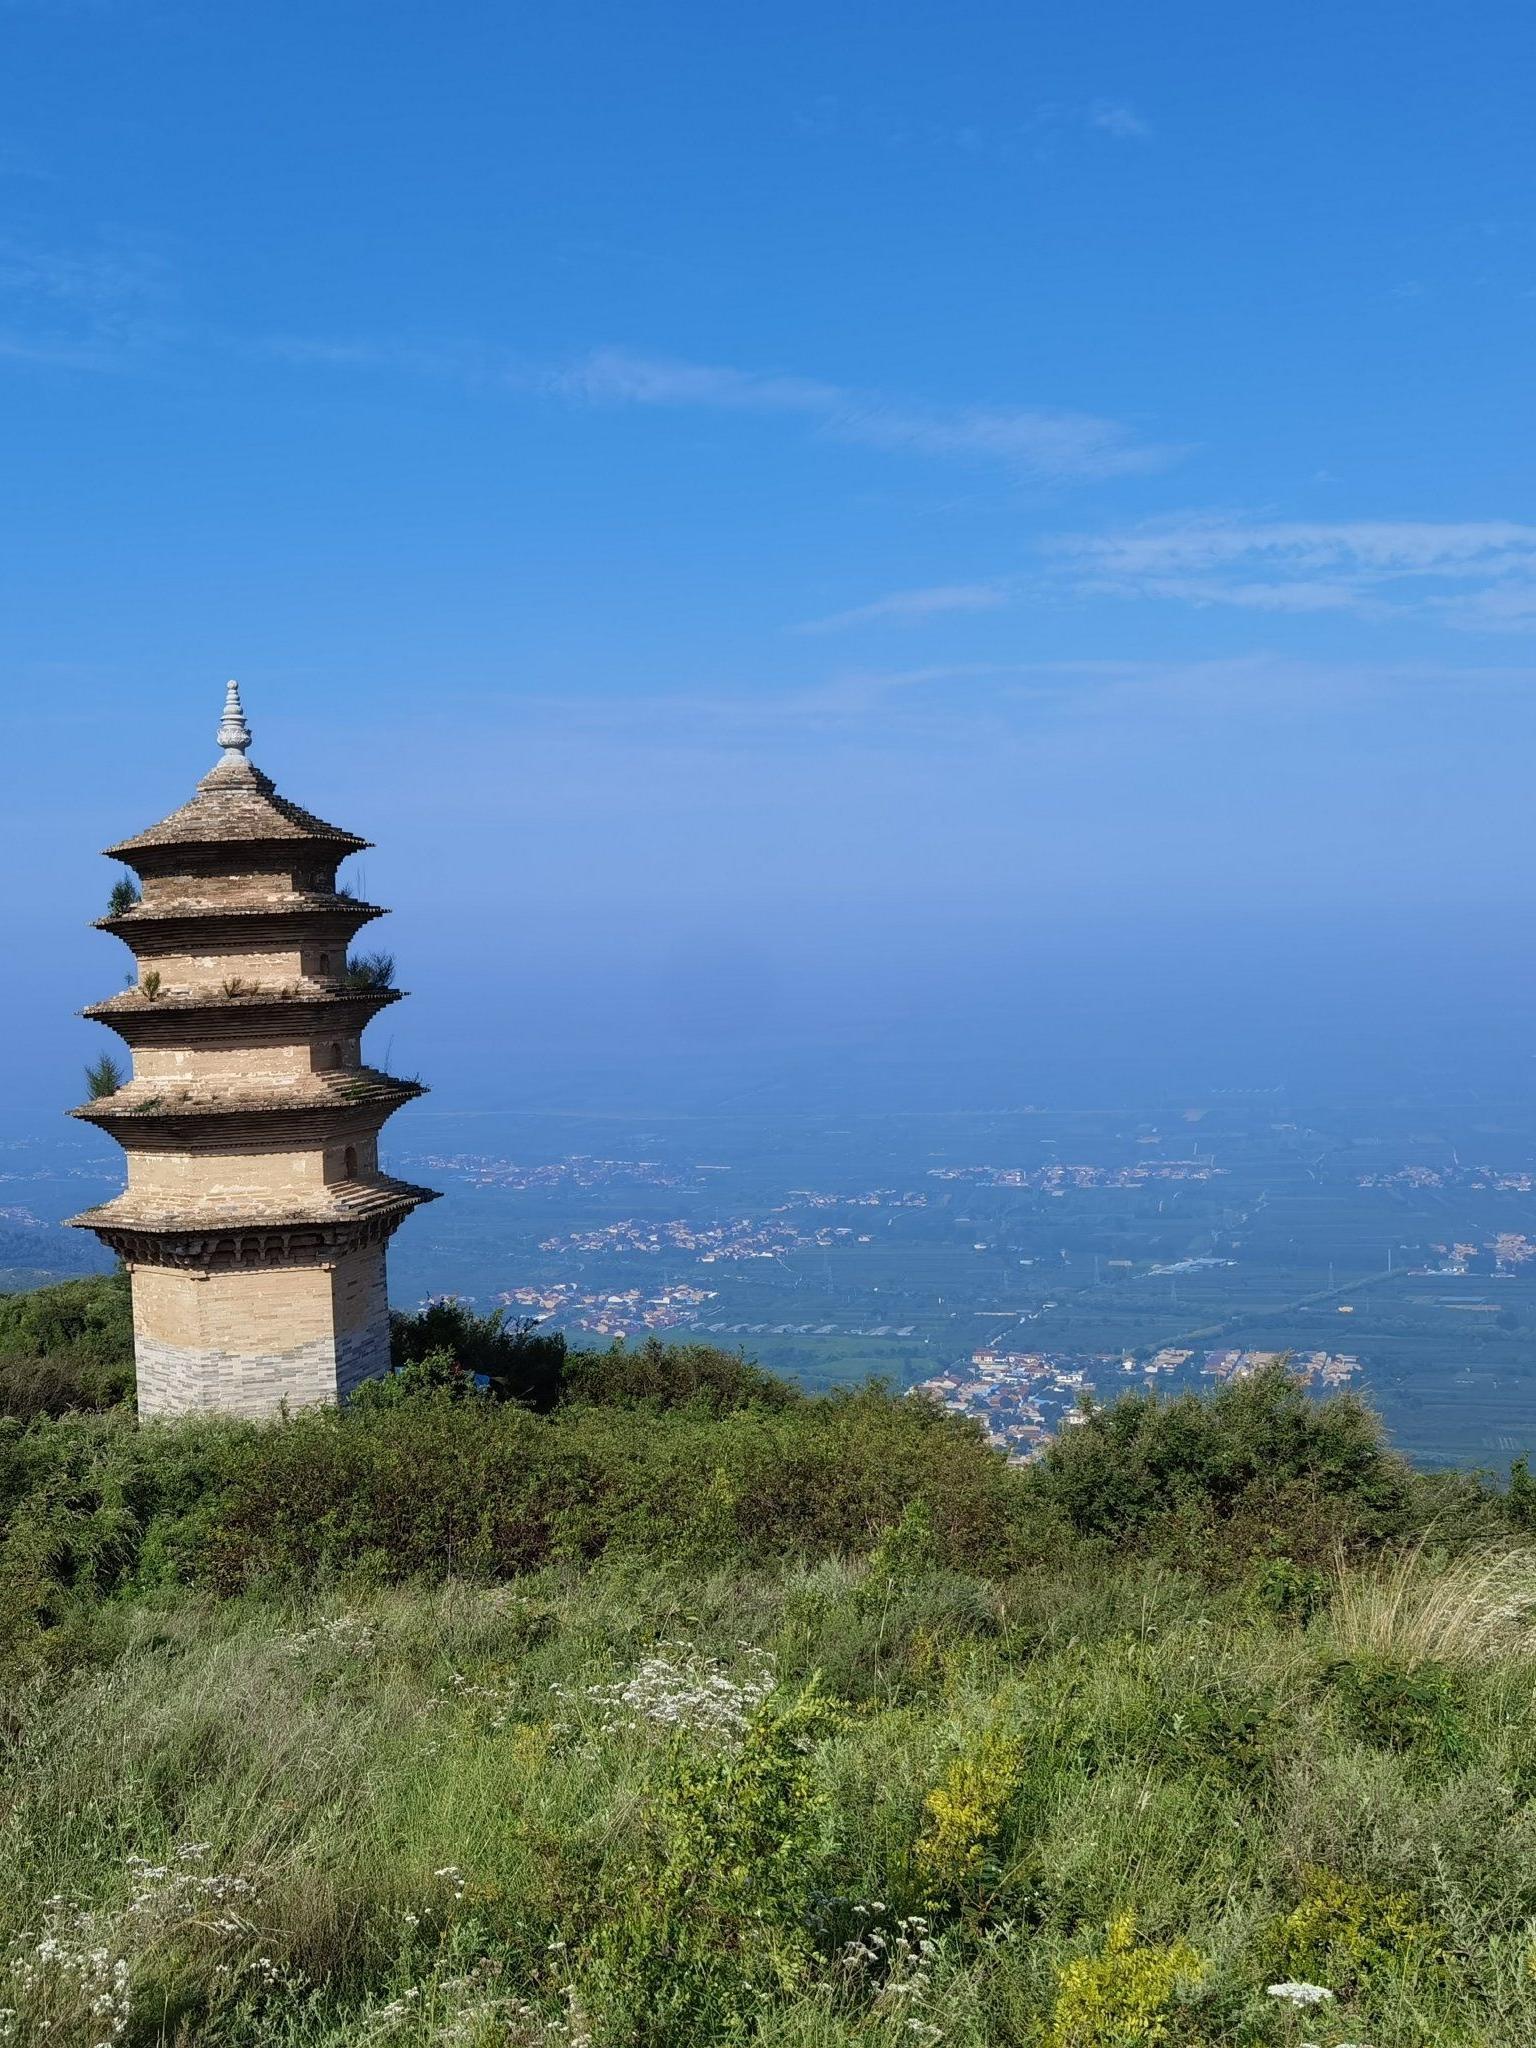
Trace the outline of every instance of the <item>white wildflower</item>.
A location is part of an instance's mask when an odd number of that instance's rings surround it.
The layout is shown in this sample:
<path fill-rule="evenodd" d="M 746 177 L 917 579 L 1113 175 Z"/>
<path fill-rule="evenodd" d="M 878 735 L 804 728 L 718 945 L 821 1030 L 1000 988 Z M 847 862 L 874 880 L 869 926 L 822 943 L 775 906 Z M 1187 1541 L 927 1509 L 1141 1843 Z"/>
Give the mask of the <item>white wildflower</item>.
<path fill-rule="evenodd" d="M 1297 2009 L 1319 2005 L 1334 1998 L 1332 1991 L 1322 1986 L 1298 1981 L 1286 1981 L 1266 1986 L 1267 1995 L 1290 2004 Z"/>
<path fill-rule="evenodd" d="M 376 1644 L 372 1624 L 352 1613 L 344 1614 L 322 1621 L 296 1635 L 280 1641 L 279 1648 L 288 1656 L 298 1658 L 316 1650 L 327 1649 L 360 1656 L 370 1654 Z"/>
<path fill-rule="evenodd" d="M 90 2043 L 88 2048 L 111 2048 L 126 2030 L 131 2004 L 130 1965 L 125 1957 L 114 1955 L 109 1919 L 101 1912 L 72 1906 L 60 1895 L 47 1902 L 44 1930 L 35 1936 L 33 1949 L 14 1958 L 9 1974 L 18 1991 L 45 1997 L 52 1986 L 81 1998 L 91 2018 L 103 2028 L 103 2037 Z M 5 2039 L 14 2034 L 15 2014 L 9 2007 L 2 2022 Z"/>
<path fill-rule="evenodd" d="M 751 1670 L 741 1679 L 730 1678 L 715 1661 L 699 1657 L 688 1645 L 676 1645 L 681 1654 L 675 1658 L 657 1655 L 646 1660 L 629 1679 L 613 1684 L 587 1687 L 588 1696 L 617 1714 L 603 1724 L 606 1731 L 635 1730 L 647 1724 L 664 1728 L 678 1728 L 729 1739 L 741 1737 L 752 1714 L 772 1692 L 777 1681 L 772 1659 L 766 1652 L 750 1651 Z"/>
<path fill-rule="evenodd" d="M 943 2040 L 943 2028 L 920 2015 L 932 1992 L 932 1969 L 940 1950 L 923 1916 L 910 1916 L 899 1921 L 890 1935 L 877 1926 L 866 1926 L 842 1951 L 838 1959 L 843 1974 L 856 1981 L 874 1979 L 876 1984 L 870 2010 L 879 2018 L 897 2021 L 928 2048 Z M 871 1910 L 886 1910 L 878 1905 L 854 1908 L 855 1913 L 866 1917 Z"/>

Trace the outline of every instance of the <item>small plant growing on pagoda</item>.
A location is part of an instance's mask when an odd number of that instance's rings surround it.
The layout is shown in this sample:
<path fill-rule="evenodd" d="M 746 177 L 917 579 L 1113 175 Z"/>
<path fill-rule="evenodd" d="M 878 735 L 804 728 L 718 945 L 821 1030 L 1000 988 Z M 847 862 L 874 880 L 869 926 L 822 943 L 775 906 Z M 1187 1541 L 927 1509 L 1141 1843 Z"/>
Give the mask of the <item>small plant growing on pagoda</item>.
<path fill-rule="evenodd" d="M 139 987 L 146 998 L 152 1001 L 159 997 L 162 987 L 162 977 L 160 971 L 151 969 L 142 974 L 139 983 Z"/>
<path fill-rule="evenodd" d="M 230 976 L 221 981 L 221 991 L 226 998 L 233 998 L 254 992 L 253 986 L 239 976 Z"/>
<path fill-rule="evenodd" d="M 137 883 L 125 872 L 113 886 L 109 897 L 108 914 L 115 917 L 135 908 L 141 902 L 141 893 Z"/>
<path fill-rule="evenodd" d="M 358 989 L 388 989 L 394 985 L 395 963 L 393 955 L 383 952 L 348 957 L 343 974 L 347 986 Z"/>
<path fill-rule="evenodd" d="M 124 1071 L 110 1055 L 104 1054 L 98 1061 L 86 1068 L 85 1076 L 90 1099 L 97 1100 L 113 1095 L 123 1086 L 126 1078 Z"/>

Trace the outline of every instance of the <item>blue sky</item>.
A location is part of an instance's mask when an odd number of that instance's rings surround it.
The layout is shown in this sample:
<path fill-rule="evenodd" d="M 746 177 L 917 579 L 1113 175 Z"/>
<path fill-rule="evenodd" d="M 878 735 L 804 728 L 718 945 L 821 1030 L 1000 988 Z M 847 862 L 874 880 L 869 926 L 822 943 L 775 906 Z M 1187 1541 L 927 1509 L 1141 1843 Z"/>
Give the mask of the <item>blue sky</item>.
<path fill-rule="evenodd" d="M 14 917 L 37 997 L 6 1028 L 44 1095 L 92 1041 L 55 1022 L 118 976 L 108 943 L 80 930 L 108 879 L 93 848 L 173 807 L 208 763 L 223 678 L 242 679 L 262 762 L 291 793 L 379 840 L 368 881 L 390 903 L 407 980 L 433 988 L 412 1052 L 471 1060 L 444 988 L 562 985 L 660 1031 L 698 1002 L 728 1039 L 744 1014 L 899 1007 L 920 960 L 949 987 L 1018 974 L 1040 932 L 1069 925 L 1112 981 L 1127 931 L 1143 982 L 1161 934 L 1208 981 L 1242 934 L 1314 928 L 1319 975 L 1362 928 L 1403 934 L 1392 985 L 1413 1001 L 1415 929 L 1517 928 L 1528 910 L 1536 544 L 1530 456 L 1536 290 L 1536 18 L 1528 7 L 1087 5 L 462 5 L 0 0 L 0 685 L 6 700 L 5 859 L 30 882 Z"/>

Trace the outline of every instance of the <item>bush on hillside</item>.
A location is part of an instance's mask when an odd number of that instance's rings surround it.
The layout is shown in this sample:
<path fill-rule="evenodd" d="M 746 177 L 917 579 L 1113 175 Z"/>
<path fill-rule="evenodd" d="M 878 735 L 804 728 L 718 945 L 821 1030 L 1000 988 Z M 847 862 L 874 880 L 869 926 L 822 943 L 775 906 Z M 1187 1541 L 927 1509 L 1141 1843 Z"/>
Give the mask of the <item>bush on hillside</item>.
<path fill-rule="evenodd" d="M 309 1410 L 266 1425 L 195 1419 L 137 1427 L 129 1407 L 103 1417 L 57 1411 L 99 1404 L 126 1381 L 129 1332 L 127 1281 L 117 1275 L 0 1302 L 0 1537 L 0 1631 L 54 1626 L 83 1600 L 167 1578 L 233 1592 L 269 1583 L 301 1587 L 359 1571 L 371 1579 L 509 1579 L 550 1562 L 619 1553 L 698 1564 L 879 1555 L 877 1606 L 945 1571 L 1014 1576 L 1045 1559 L 1091 1578 L 1120 1555 L 1151 1557 L 1301 1625 L 1318 1607 L 1338 1549 L 1365 1554 L 1428 1531 L 1441 1551 L 1502 1538 L 1527 1513 L 1525 1492 L 1505 1496 L 1464 1475 L 1417 1475 L 1384 1446 L 1376 1419 L 1349 1397 L 1316 1402 L 1278 1370 L 1197 1399 L 1132 1396 L 1084 1415 L 1036 1466 L 1010 1466 L 972 1423 L 881 1386 L 812 1398 L 735 1355 L 690 1343 L 567 1355 L 562 1339 L 445 1301 L 393 1322 L 397 1371 L 340 1410 Z"/>
<path fill-rule="evenodd" d="M 136 1426 L 130 1413 L 0 1423 L 0 1633 L 16 1643 L 35 1625 L 54 1626 L 81 1601 L 167 1578 L 231 1593 L 265 1585 L 312 1586 L 351 1572 L 376 1581 L 513 1578 L 552 1561 L 591 1559 L 608 1552 L 709 1563 L 867 1552 L 915 1500 L 924 1508 L 936 1563 L 1007 1570 L 1048 1544 L 1013 1473 L 971 1426 L 875 1389 L 859 1395 L 713 1415 L 704 1407 L 570 1405 L 543 1417 L 516 1403 L 457 1399 L 443 1392 L 340 1410 L 314 1409 L 269 1425 L 214 1419 Z"/>
<path fill-rule="evenodd" d="M 102 1409 L 127 1398 L 133 1386 L 133 1341 L 129 1281 L 125 1271 L 90 1277 L 24 1293 L 0 1295 L 0 1414 L 25 1420 L 75 1409 Z"/>
<path fill-rule="evenodd" d="M 804 1400 L 802 1391 L 743 1357 L 701 1343 L 665 1344 L 653 1336 L 635 1351 L 617 1345 L 605 1351 L 575 1352 L 567 1360 L 564 1391 L 566 1400 L 614 1406 L 653 1403 L 665 1409 L 694 1402 L 719 1415 L 752 1406 L 782 1411 Z"/>
<path fill-rule="evenodd" d="M 357 1566 L 390 1581 L 422 1575 L 506 1579 L 558 1558 L 589 1559 L 616 1548 L 662 1557 L 731 1556 L 746 1560 L 867 1550 L 914 1498 L 927 1506 L 940 1560 L 1006 1569 L 1021 1559 L 1017 1478 L 971 1426 L 879 1392 L 774 1409 L 745 1407 L 718 1416 L 699 1406 L 573 1404 L 541 1417 L 513 1404 L 467 1403 L 432 1396 L 392 1409 L 310 1411 L 244 1442 L 225 1470 L 207 1568 L 221 1586 L 233 1588 L 273 1577 L 304 1583 Z"/>
<path fill-rule="evenodd" d="M 879 1387 L 819 1399 L 761 1387 L 739 1361 L 692 1346 L 640 1353 L 641 1376 L 591 1374 L 581 1395 L 545 1413 L 463 1389 L 452 1359 L 433 1353 L 346 1410 L 311 1409 L 269 1425 L 197 1419 L 137 1428 L 130 1413 L 6 1423 L 0 1439 L 0 1603 L 17 1627 L 54 1623 L 73 1601 L 168 1578 L 232 1593 L 269 1584 L 303 1588 L 359 1572 L 371 1581 L 513 1578 L 549 1563 L 617 1553 L 710 1565 L 876 1554 L 880 1559 L 878 1605 L 945 1571 L 1014 1576 L 1046 1560 L 1093 1578 L 1121 1555 L 1157 1556 L 1208 1582 L 1241 1584 L 1262 1606 L 1278 1560 L 1328 1558 L 1338 1542 L 1366 1551 L 1432 1525 L 1443 1542 L 1442 1488 L 1423 1483 L 1382 1449 L 1356 1404 L 1324 1404 L 1298 1416 L 1301 1395 L 1279 1376 L 1198 1403 L 1131 1401 L 1082 1423 L 1043 1465 L 1010 1467 L 972 1424 Z M 1507 1528 L 1500 1496 L 1464 1482 L 1458 1541 Z M 1286 1566 L 1299 1583 L 1319 1582 L 1310 1566 Z"/>
<path fill-rule="evenodd" d="M 454 1362 L 472 1380 L 482 1380 L 492 1399 L 519 1401 L 541 1411 L 552 1407 L 561 1394 L 566 1364 L 566 1339 L 558 1332 L 543 1332 L 533 1320 L 509 1322 L 505 1310 L 494 1310 L 481 1317 L 458 1299 L 443 1297 L 412 1313 L 397 1312 L 391 1316 L 391 1356 L 396 1369 L 437 1358 Z"/>
<path fill-rule="evenodd" d="M 1139 1392 L 1088 1410 L 1080 1423 L 1063 1431 L 1047 1452 L 1043 1465 L 1046 1493 L 1076 1533 L 1120 1544 L 1175 1544 L 1182 1529 L 1194 1550 L 1261 1551 L 1271 1540 L 1297 1557 L 1327 1556 L 1339 1542 L 1377 1544 L 1406 1531 L 1413 1521 L 1414 1474 L 1404 1461 L 1385 1447 L 1379 1420 L 1351 1395 L 1316 1401 L 1278 1365 L 1205 1396 L 1190 1393 L 1169 1399 Z"/>

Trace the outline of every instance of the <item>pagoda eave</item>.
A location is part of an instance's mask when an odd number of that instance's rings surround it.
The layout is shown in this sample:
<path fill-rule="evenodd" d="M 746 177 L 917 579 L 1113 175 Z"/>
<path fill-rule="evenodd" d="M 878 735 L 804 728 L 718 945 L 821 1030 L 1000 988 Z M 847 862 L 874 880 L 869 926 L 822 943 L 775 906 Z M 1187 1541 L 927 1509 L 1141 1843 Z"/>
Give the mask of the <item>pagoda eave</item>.
<path fill-rule="evenodd" d="M 154 855 L 181 856 L 185 854 L 227 855 L 232 846 L 284 853 L 308 846 L 342 858 L 373 848 L 376 843 L 334 827 L 321 831 L 296 831 L 285 834 L 257 831 L 220 836 L 156 837 L 153 828 L 148 833 L 137 835 L 100 850 L 104 856 L 139 870 L 141 861 L 151 868 L 159 865 Z"/>
<path fill-rule="evenodd" d="M 66 1219 L 67 1226 L 98 1231 L 108 1228 L 165 1236 L 189 1235 L 202 1236 L 228 1231 L 267 1228 L 329 1227 L 396 1212 L 404 1213 L 439 1198 L 438 1191 L 382 1174 L 375 1179 L 329 1183 L 309 1196 L 288 1202 L 243 1200 L 168 1209 L 131 1189 Z"/>
<path fill-rule="evenodd" d="M 255 1144 L 278 1138 L 292 1141 L 378 1128 L 396 1109 L 428 1092 L 423 1084 L 401 1080 L 357 1081 L 343 1089 L 299 1095 L 295 1092 L 235 1096 L 145 1095 L 138 1100 L 109 1097 L 73 1108 L 68 1114 L 105 1131 L 130 1151 L 148 1140 L 147 1149 L 183 1144 L 196 1148 L 213 1139 L 220 1144 Z"/>
<path fill-rule="evenodd" d="M 295 1026 L 307 1031 L 362 1029 L 380 1010 L 402 999 L 404 992 L 393 988 L 313 988 L 286 993 L 256 990 L 214 1000 L 203 994 L 165 993 L 151 999 L 135 988 L 87 1007 L 78 1014 L 114 1029 L 129 1046 L 179 1043 L 188 1028 L 194 1029 L 200 1042 L 242 1043 L 268 1035 L 280 1037 Z"/>
<path fill-rule="evenodd" d="M 242 941 L 288 943 L 307 938 L 325 938 L 344 932 L 348 938 L 365 925 L 389 914 L 386 908 L 340 897 L 296 901 L 290 905 L 265 905 L 243 908 L 210 905 L 156 910 L 144 906 L 92 921 L 94 928 L 110 933 L 136 950 L 140 940 L 151 940 L 163 946 L 196 945 L 222 935 Z"/>
<path fill-rule="evenodd" d="M 198 1222 L 141 1221 L 89 1211 L 67 1220 L 70 1226 L 92 1231 L 107 1248 L 131 1266 L 162 1266 L 200 1273 L 328 1263 L 366 1246 L 385 1244 L 414 1209 L 438 1198 L 435 1190 L 411 1189 L 357 1214 L 310 1218 L 251 1215 Z"/>

